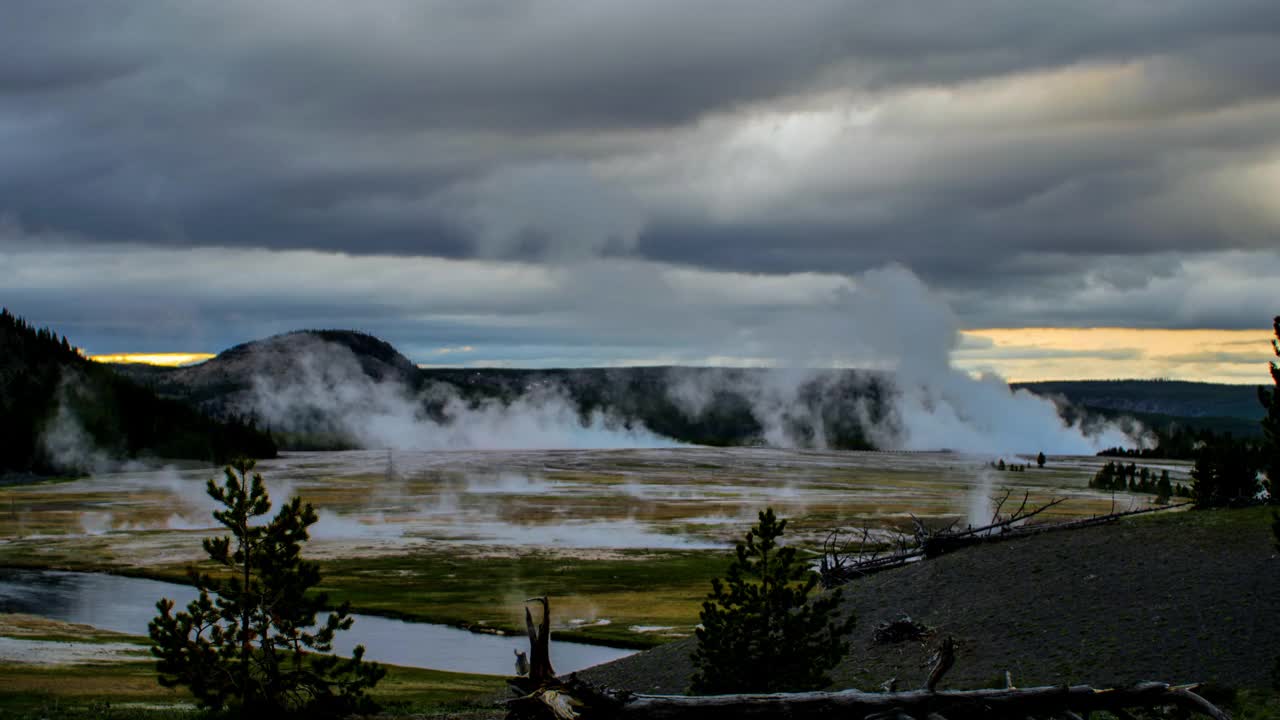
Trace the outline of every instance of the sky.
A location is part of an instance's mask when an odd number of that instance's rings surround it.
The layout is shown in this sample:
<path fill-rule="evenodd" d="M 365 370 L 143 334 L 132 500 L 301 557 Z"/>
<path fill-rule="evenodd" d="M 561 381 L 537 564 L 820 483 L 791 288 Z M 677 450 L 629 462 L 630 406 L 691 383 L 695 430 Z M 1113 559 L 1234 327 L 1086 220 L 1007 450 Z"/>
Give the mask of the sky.
<path fill-rule="evenodd" d="M 884 365 L 914 351 L 900 340 L 911 331 L 944 333 L 956 366 L 1022 380 L 1055 377 L 1155 377 L 1265 383 L 1271 321 L 1280 309 L 1280 6 L 1272 0 L 870 2 L 462 1 L 137 3 L 9 1 L 0 24 L 0 303 L 95 354 L 216 352 L 240 342 L 299 328 L 352 328 L 374 333 L 423 365 L 571 366 L 643 364 Z"/>

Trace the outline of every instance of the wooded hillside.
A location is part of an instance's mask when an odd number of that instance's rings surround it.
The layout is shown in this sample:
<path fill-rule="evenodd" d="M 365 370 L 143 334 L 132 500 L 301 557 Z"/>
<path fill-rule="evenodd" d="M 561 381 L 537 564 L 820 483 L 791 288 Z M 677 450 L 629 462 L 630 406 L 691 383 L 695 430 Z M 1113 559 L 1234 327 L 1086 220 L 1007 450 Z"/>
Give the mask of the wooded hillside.
<path fill-rule="evenodd" d="M 219 463 L 236 456 L 273 457 L 277 450 L 269 435 L 248 422 L 213 420 L 178 400 L 158 398 L 153 392 L 82 356 L 67 339 L 45 329 L 37 329 L 5 309 L 0 312 L 0 439 L 0 473 L 71 474 L 86 471 L 98 460 L 120 460 L 147 456 L 201 460 Z"/>

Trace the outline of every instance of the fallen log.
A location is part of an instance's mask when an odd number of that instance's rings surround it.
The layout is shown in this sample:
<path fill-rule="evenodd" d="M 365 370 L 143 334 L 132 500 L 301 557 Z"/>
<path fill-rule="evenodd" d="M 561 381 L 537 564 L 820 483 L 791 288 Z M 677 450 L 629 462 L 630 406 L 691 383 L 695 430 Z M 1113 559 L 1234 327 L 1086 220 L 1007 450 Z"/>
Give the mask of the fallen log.
<path fill-rule="evenodd" d="M 872 693 L 855 690 L 820 692 L 702 696 L 676 696 L 618 693 L 594 688 L 571 677 L 568 682 L 508 702 L 508 718 L 575 718 L 579 720 L 714 720 L 744 718 L 784 718 L 795 720 L 894 718 L 964 720 L 980 718 L 1073 717 L 1103 711 L 1123 716 L 1127 710 L 1169 707 L 1219 720 L 1230 720 L 1227 714 L 1194 692 L 1195 686 L 1173 686 L 1155 681 L 1126 688 L 1098 690 L 1086 685 L 943 691 L 916 690 L 900 692 Z"/>
<path fill-rule="evenodd" d="M 1051 532 L 1079 529 L 1112 523 L 1122 518 L 1179 508 L 1191 503 L 1181 503 L 1173 505 L 1146 508 L 1075 520 L 1055 523 L 1043 523 L 1012 528 L 996 533 L 981 534 L 976 532 L 964 532 L 953 535 L 945 534 L 933 536 L 925 541 L 924 551 L 925 557 L 933 557 L 968 546 L 1019 539 Z"/>

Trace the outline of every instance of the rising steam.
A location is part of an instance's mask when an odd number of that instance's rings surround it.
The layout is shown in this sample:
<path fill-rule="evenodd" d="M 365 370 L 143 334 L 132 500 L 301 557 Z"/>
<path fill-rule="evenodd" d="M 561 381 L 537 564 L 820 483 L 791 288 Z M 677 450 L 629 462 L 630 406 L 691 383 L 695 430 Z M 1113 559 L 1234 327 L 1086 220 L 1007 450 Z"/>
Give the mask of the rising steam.
<path fill-rule="evenodd" d="M 507 403 L 496 399 L 465 401 L 450 387 L 439 383 L 417 392 L 400 377 L 375 378 L 366 373 L 350 348 L 316 339 L 300 342 L 287 370 L 262 366 L 253 379 L 253 390 L 243 409 L 279 431 L 352 439 L 361 447 L 409 450 L 471 449 L 591 449 L 668 447 L 680 444 L 641 428 L 626 428 L 622 422 L 599 411 L 582 418 L 561 389 L 536 388 Z"/>
<path fill-rule="evenodd" d="M 906 268 L 891 266 L 859 275 L 800 323 L 794 317 L 754 327 L 744 340 L 753 356 L 772 358 L 776 367 L 761 372 L 670 372 L 666 396 L 689 418 L 697 420 L 718 396 L 731 395 L 746 404 L 761 430 L 759 440 L 772 447 L 835 447 L 834 438 L 854 427 L 873 445 L 882 449 L 949 450 L 981 454 L 1018 453 L 1089 454 L 1105 447 L 1140 444 L 1119 425 L 1089 426 L 1065 422 L 1053 401 L 1023 390 L 1015 391 L 997 376 L 972 377 L 952 366 L 951 355 L 959 341 L 958 322 L 947 305 Z M 315 338 L 292 347 L 282 371 L 279 353 L 263 360 L 244 408 L 277 430 L 346 438 L 362 447 L 408 449 L 575 449 L 671 446 L 676 442 L 600 411 L 581 417 L 564 388 L 538 386 L 508 401 L 464 399 L 450 386 L 441 384 L 417 390 L 403 377 L 370 375 L 350 349 Z M 862 367 L 877 393 L 849 385 L 849 375 L 832 367 Z"/>
<path fill-rule="evenodd" d="M 704 372 L 671 370 L 664 395 L 677 410 L 696 422 L 719 400 L 731 395 L 760 428 L 754 440 L 775 447 L 849 447 L 836 440 L 854 431 L 874 448 L 898 450 L 949 450 L 988 455 L 1012 453 L 1090 454 L 1105 447 L 1142 444 L 1141 434 L 1114 424 L 1086 425 L 1064 421 L 1053 401 L 1024 390 L 1014 391 L 999 376 L 972 377 L 952 365 L 952 352 L 958 346 L 959 324 L 947 304 L 904 267 L 891 266 L 856 275 L 802 317 L 784 313 L 749 326 L 722 328 L 721 339 L 742 356 L 768 359 L 773 368 Z M 544 383 L 504 399 L 464 397 L 450 384 L 419 385 L 415 370 L 401 359 L 370 372 L 369 359 L 317 335 L 298 334 L 288 343 L 248 357 L 253 389 L 238 394 L 231 404 L 273 430 L 320 439 L 318 445 L 415 450 L 458 449 L 590 449 L 664 447 L 680 444 L 646 429 L 641 418 L 616 416 L 608 407 L 583 415 L 571 396 L 572 389 Z M 44 440 L 50 454 L 82 466 L 98 462 L 73 416 L 61 406 Z M 677 310 L 669 304 L 653 310 L 661 316 Z M 716 343 L 716 329 L 710 328 L 706 334 Z"/>
<path fill-rule="evenodd" d="M 1088 426 L 1063 420 L 1054 401 L 1023 390 L 1013 391 L 1004 379 L 989 374 L 976 378 L 952 366 L 952 353 L 958 345 L 959 323 L 947 305 L 906 268 L 891 266 L 861 274 L 850 288 L 837 292 L 810 323 L 761 328 L 755 336 L 756 350 L 776 359 L 782 367 L 762 373 L 674 374 L 667 394 L 691 417 L 701 416 L 717 394 L 730 393 L 747 400 L 768 444 L 787 448 L 798 444 L 829 447 L 831 413 L 816 412 L 812 396 L 834 393 L 838 375 L 829 370 L 796 370 L 791 368 L 833 364 L 876 369 L 889 388 L 887 407 L 872 408 L 865 397 L 848 399 L 838 417 L 856 419 L 877 448 L 894 450 L 951 450 L 979 454 L 1019 453 L 1090 454 L 1107 447 L 1141 444 L 1141 427 L 1127 431 L 1116 423 Z M 787 429 L 799 424 L 812 430 L 801 439 Z"/>

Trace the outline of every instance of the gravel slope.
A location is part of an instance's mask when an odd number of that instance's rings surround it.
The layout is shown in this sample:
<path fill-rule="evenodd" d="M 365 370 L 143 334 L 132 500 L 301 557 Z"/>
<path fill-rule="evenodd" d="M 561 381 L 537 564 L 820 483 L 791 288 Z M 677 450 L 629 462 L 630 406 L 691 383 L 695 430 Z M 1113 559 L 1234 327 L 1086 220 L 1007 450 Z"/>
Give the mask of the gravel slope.
<path fill-rule="evenodd" d="M 1280 651 L 1280 557 L 1275 553 L 1266 509 L 1174 513 L 1130 519 L 1115 524 L 975 548 L 857 581 L 845 587 L 844 606 L 858 617 L 848 657 L 834 670 L 835 686 L 872 689 L 894 676 L 902 689 L 923 684 L 929 649 L 915 642 L 879 647 L 870 642 L 875 625 L 904 613 L 958 640 L 957 660 L 942 687 L 967 688 L 1001 682 L 1007 669 L 1019 686 L 1070 682 L 1109 686 L 1143 680 L 1213 681 L 1238 687 L 1267 686 Z M 652 693 L 682 693 L 693 670 L 688 660 L 691 639 L 581 672 L 582 677 L 608 686 Z"/>

